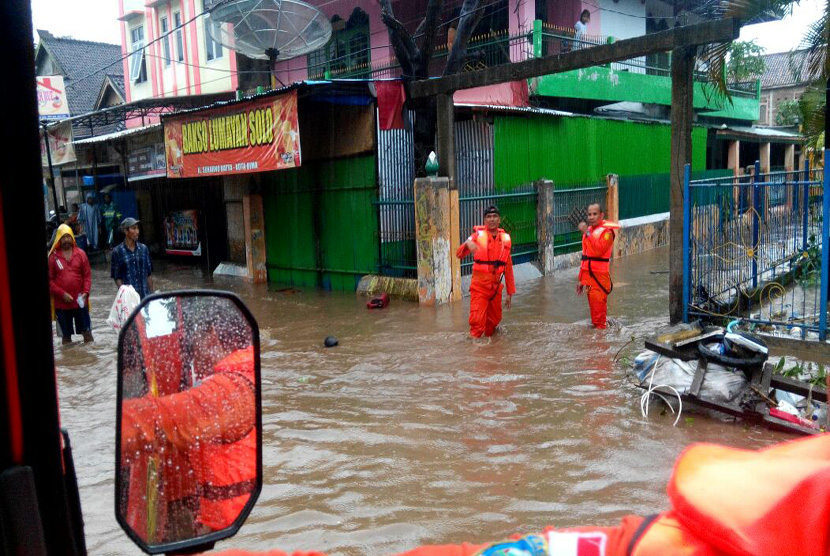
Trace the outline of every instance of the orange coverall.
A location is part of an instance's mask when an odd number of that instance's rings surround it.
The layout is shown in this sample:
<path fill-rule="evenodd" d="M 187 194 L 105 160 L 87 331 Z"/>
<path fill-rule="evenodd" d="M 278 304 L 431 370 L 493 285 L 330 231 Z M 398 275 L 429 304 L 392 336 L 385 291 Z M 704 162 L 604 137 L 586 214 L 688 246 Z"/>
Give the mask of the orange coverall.
<path fill-rule="evenodd" d="M 169 501 L 201 491 L 198 521 L 216 531 L 229 526 L 250 497 L 256 478 L 256 406 L 253 346 L 231 354 L 216 364 L 211 375 L 185 391 L 157 397 L 150 395 L 124 400 L 122 407 L 122 457 L 128 462 L 141 466 L 146 458 L 140 456 L 141 451 L 161 443 L 168 444 L 178 459 L 184 459 L 178 465 L 194 470 L 193 484 L 185 488 L 179 484 L 186 473 L 165 469 L 161 474 L 165 482 L 164 497 Z M 141 490 L 131 489 L 127 511 L 128 521 L 136 532 L 143 532 L 145 511 L 141 506 Z M 150 541 L 165 540 L 162 526 L 157 533 L 162 537 L 144 539 Z"/>
<path fill-rule="evenodd" d="M 822 434 L 753 451 L 708 444 L 696 444 L 686 450 L 677 461 L 667 489 L 671 510 L 645 520 L 635 516 L 625 516 L 617 527 L 583 527 L 559 530 L 547 528 L 540 534 L 517 536 L 497 543 L 424 546 L 406 552 L 401 556 L 494 556 L 498 554 L 520 554 L 524 556 L 737 556 L 830 555 L 830 435 Z M 224 556 L 288 556 L 283 552 L 274 550 L 260 553 L 238 550 L 220 552 Z M 293 556 L 325 556 L 317 552 L 295 552 Z M 511 542 L 515 548 L 532 547 L 524 552 L 510 552 Z"/>
<path fill-rule="evenodd" d="M 583 235 L 582 242 L 583 248 L 582 255 L 583 259 L 578 278 L 580 284 L 587 288 L 587 294 L 592 323 L 597 328 L 602 329 L 606 328 L 607 306 L 607 298 L 613 288 L 609 268 L 609 261 L 612 253 L 615 236 L 615 229 L 619 229 L 619 224 L 603 221 L 595 226 L 589 228 Z"/>
<path fill-rule="evenodd" d="M 471 298 L 469 323 L 471 337 L 492 336 L 502 317 L 501 294 L 504 287 L 501 283 L 503 275 L 508 295 L 512 296 L 516 292 L 512 264 L 510 236 L 500 227 L 494 237 L 482 226 L 474 226 L 474 233 L 467 239 L 478 244 L 479 248 L 474 254 L 473 272 L 470 287 Z M 457 250 L 456 257 L 463 258 L 471 253 L 465 241 Z"/>

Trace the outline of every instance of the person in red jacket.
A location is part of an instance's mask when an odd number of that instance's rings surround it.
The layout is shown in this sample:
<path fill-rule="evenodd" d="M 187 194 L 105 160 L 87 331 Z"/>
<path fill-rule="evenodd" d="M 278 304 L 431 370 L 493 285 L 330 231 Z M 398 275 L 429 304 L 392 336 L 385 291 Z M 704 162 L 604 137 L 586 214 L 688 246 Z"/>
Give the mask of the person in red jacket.
<path fill-rule="evenodd" d="M 579 231 L 583 233 L 582 244 L 582 261 L 576 289 L 577 295 L 582 295 L 586 290 L 590 310 L 592 323 L 595 328 L 602 329 L 606 328 L 607 306 L 607 298 L 613 289 L 610 273 L 609 264 L 613 249 L 613 243 L 616 236 L 616 231 L 621 227 L 618 223 L 606 221 L 601 207 L 597 202 L 588 206 L 587 211 L 587 222 L 580 222 L 578 226 Z"/>
<path fill-rule="evenodd" d="M 58 227 L 48 258 L 50 291 L 54 304 L 56 320 L 63 344 L 69 344 L 73 333 L 82 335 L 85 343 L 92 342 L 91 324 L 88 308 L 88 302 L 91 285 L 91 272 L 89 260 L 85 252 L 76 246 L 73 232 L 68 225 L 63 224 Z"/>
<path fill-rule="evenodd" d="M 121 452 L 123 460 L 141 471 L 133 474 L 139 481 L 146 474 L 141 470 L 148 456 L 159 451 L 176 460 L 175 469 L 190 469 L 192 473 L 170 470 L 161 465 L 160 492 L 166 497 L 159 513 L 163 518 L 153 534 L 144 536 L 147 541 L 165 542 L 225 529 L 239 516 L 255 487 L 257 454 L 255 366 L 251 329 L 241 316 L 220 311 L 219 306 L 201 305 L 198 309 L 184 309 L 185 316 L 180 349 L 170 346 L 155 355 L 144 349 L 144 362 L 174 377 L 152 377 L 157 393 L 151 386 L 143 396 L 122 401 Z M 147 530 L 146 510 L 142 501 L 146 485 L 143 481 L 131 486 L 125 511 L 128 523 L 137 531 Z"/>
<path fill-rule="evenodd" d="M 616 527 L 580 527 L 558 530 L 550 526 L 538 532 L 489 543 L 424 546 L 405 552 L 400 556 L 492 556 L 510 554 L 525 556 L 738 556 L 830 555 L 830 435 L 824 434 L 775 445 L 758 450 L 746 450 L 710 444 L 696 444 L 685 450 L 676 463 L 667 488 L 670 510 L 650 517 L 625 516 Z M 280 551 L 256 552 L 228 550 L 217 556 L 286 556 Z M 324 556 L 315 552 L 294 552 L 295 556 Z"/>
<path fill-rule="evenodd" d="M 502 318 L 501 295 L 505 285 L 507 289 L 505 307 L 509 310 L 512 304 L 512 296 L 516 293 L 511 254 L 511 237 L 500 227 L 500 215 L 496 206 L 490 206 L 484 213 L 485 226 L 474 226 L 474 233 L 457 249 L 456 256 L 460 259 L 472 253 L 474 259 L 470 291 L 471 296 L 469 324 L 471 337 L 492 336 Z"/>

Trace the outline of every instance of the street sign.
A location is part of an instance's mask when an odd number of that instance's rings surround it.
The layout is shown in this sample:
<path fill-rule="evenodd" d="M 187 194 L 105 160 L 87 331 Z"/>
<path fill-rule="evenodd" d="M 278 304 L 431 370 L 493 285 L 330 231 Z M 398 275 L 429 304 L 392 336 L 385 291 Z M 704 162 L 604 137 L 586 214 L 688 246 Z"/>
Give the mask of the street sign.
<path fill-rule="evenodd" d="M 63 78 L 62 76 L 38 76 L 36 79 L 36 85 L 39 115 L 41 120 L 57 120 L 69 117 L 70 115 Z"/>

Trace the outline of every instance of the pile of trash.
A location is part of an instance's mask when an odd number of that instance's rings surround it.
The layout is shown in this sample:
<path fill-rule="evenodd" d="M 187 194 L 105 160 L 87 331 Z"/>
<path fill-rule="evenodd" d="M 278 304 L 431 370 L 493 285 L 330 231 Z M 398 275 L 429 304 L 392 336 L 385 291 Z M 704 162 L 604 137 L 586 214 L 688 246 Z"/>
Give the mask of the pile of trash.
<path fill-rule="evenodd" d="M 777 389 L 764 392 L 751 382 L 754 373 L 762 369 L 770 353 L 764 341 L 756 336 L 733 330 L 737 322 L 732 322 L 727 329 L 691 330 L 668 335 L 677 341 L 668 343 L 676 350 L 683 345 L 688 359 L 688 349 L 695 345 L 698 357 L 689 361 L 670 357 L 648 350 L 638 355 L 633 362 L 633 368 L 641 388 L 646 390 L 641 399 L 641 410 L 645 418 L 648 414 L 649 402 L 653 395 L 661 399 L 676 413 L 675 425 L 682 411 L 682 395 L 694 394 L 697 399 L 729 407 L 735 410 L 758 414 L 756 407 L 759 402 L 767 403 L 768 415 L 805 427 L 820 429 L 827 425 L 827 404 L 812 400 L 812 388 L 808 397 Z M 693 382 L 701 361 L 706 362 L 706 372 L 696 392 L 692 392 Z M 783 358 L 774 371 L 780 372 L 784 363 Z"/>

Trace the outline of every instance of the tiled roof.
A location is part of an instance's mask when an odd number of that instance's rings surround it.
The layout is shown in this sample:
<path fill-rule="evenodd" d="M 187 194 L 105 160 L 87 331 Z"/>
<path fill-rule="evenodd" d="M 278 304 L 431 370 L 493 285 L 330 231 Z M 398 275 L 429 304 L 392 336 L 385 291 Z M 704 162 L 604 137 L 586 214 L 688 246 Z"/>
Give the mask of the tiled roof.
<path fill-rule="evenodd" d="M 84 114 L 93 110 L 105 78 L 108 74 L 115 82 L 118 78 L 123 91 L 123 71 L 121 45 L 110 44 L 56 37 L 47 31 L 37 30 L 41 47 L 51 56 L 62 71 L 66 85 L 69 107 L 72 115 Z"/>
<path fill-rule="evenodd" d="M 807 83 L 806 71 L 807 61 L 807 50 L 796 50 L 791 52 L 768 54 L 763 56 L 765 63 L 765 71 L 761 78 L 761 85 L 762 89 L 778 87 L 795 86 Z"/>

